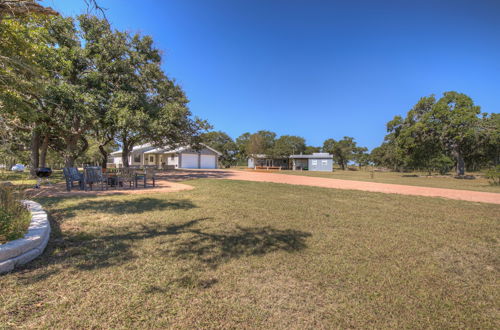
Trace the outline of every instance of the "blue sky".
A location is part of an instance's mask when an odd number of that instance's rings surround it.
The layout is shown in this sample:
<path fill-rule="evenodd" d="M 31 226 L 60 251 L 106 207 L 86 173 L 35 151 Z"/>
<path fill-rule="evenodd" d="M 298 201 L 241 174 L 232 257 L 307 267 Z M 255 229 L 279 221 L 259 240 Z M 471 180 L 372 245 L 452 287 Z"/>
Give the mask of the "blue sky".
<path fill-rule="evenodd" d="M 379 146 L 385 134 L 385 125 L 394 115 L 403 114 L 422 96 L 454 90 L 468 94 L 486 112 L 500 112 L 500 0 L 418 0 L 371 1 L 267 0 L 98 0 L 100 5 L 107 8 L 106 16 L 115 28 L 152 35 L 157 47 L 164 52 L 164 70 L 181 85 L 188 95 L 193 114 L 208 120 L 216 130 L 225 131 L 234 138 L 247 131 L 252 132 L 262 129 L 275 131 L 279 135 L 302 135 L 309 145 L 321 145 L 326 138 L 339 139 L 346 135 L 355 137 L 359 144 L 371 148 Z M 67 15 L 76 15 L 85 11 L 84 0 L 44 0 L 45 4 Z"/>

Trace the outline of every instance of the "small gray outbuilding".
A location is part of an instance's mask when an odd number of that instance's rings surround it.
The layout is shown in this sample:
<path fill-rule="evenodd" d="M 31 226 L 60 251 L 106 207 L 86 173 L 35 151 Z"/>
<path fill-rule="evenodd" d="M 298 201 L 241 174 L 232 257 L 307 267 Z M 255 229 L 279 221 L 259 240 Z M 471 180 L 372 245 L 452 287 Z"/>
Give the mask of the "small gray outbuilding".
<path fill-rule="evenodd" d="M 333 172 L 333 155 L 326 153 L 314 153 L 311 155 L 292 155 L 288 158 L 290 158 L 291 168 L 294 170 L 325 171 Z"/>

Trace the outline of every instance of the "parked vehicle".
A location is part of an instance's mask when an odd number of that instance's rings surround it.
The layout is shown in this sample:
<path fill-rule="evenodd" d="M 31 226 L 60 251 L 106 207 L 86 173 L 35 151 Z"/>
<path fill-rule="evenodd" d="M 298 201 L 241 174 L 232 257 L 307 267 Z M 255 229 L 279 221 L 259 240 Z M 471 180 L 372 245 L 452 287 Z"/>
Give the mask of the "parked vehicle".
<path fill-rule="evenodd" d="M 21 164 L 17 164 L 13 166 L 12 165 L 11 171 L 18 172 L 24 172 L 25 168 L 25 166 Z"/>

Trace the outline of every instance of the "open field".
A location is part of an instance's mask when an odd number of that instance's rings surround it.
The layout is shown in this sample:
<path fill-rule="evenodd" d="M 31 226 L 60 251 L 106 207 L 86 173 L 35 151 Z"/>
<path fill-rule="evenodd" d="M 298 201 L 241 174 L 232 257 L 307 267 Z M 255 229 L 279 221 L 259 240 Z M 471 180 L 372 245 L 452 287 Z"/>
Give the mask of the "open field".
<path fill-rule="evenodd" d="M 434 175 L 428 178 L 425 173 L 418 172 L 412 173 L 388 172 L 374 172 L 374 179 L 371 178 L 371 172 L 362 170 L 360 171 L 353 171 L 336 169 L 332 172 L 295 171 L 287 170 L 277 172 L 283 174 L 298 175 L 329 178 L 336 179 L 351 180 L 373 182 L 395 184 L 418 186 L 440 188 L 456 189 L 477 191 L 492 192 L 500 193 L 500 186 L 492 186 L 483 176 L 479 176 L 474 180 L 456 179 L 451 176 L 444 176 Z M 419 177 L 412 177 L 412 175 L 419 175 Z"/>
<path fill-rule="evenodd" d="M 7 326 L 74 328 L 79 327 L 189 327 L 318 328 L 340 327 L 401 328 L 498 328 L 500 320 L 499 309 L 500 237 L 499 206 L 439 199 L 264 183 L 205 179 L 184 182 L 194 186 L 193 190 L 164 194 L 40 199 L 52 216 L 53 236 L 44 255 L 19 271 L 0 277 L 0 324 Z"/>

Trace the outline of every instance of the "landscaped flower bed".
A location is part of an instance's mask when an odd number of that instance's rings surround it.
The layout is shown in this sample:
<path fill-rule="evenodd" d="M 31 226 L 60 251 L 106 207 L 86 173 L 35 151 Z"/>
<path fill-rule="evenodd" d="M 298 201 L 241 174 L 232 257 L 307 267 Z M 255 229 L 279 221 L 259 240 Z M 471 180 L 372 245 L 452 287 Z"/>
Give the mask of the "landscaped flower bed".
<path fill-rule="evenodd" d="M 23 237 L 27 230 L 31 219 L 30 213 L 22 203 L 20 202 L 21 196 L 20 192 L 4 184 L 5 185 L 0 185 L 0 244 Z"/>
<path fill-rule="evenodd" d="M 25 200 L 20 202 L 25 206 L 30 219 L 28 228 L 26 234 L 22 235 L 22 238 L 12 240 L 0 245 L 0 274 L 8 272 L 19 266 L 27 263 L 39 256 L 44 250 L 48 242 L 50 235 L 50 226 L 46 212 L 42 209 L 41 205 L 33 201 Z"/>

